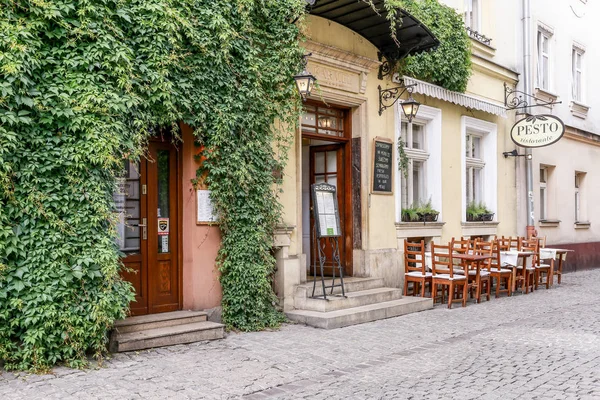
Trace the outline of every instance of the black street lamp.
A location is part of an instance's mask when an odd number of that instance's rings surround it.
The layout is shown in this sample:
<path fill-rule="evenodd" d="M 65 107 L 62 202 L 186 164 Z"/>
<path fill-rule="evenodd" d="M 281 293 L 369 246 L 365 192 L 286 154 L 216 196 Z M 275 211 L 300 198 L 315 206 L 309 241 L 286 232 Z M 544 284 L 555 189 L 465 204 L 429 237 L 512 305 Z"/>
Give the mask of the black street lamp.
<path fill-rule="evenodd" d="M 295 81 L 299 92 L 304 102 L 310 94 L 317 79 L 313 75 L 307 71 L 307 57 L 313 54 L 311 53 L 302 56 L 303 71 L 301 73 L 294 76 Z"/>
<path fill-rule="evenodd" d="M 412 94 L 411 94 L 408 99 L 402 102 L 401 105 L 403 112 L 409 123 L 411 123 L 413 119 L 417 115 L 419 107 L 420 107 L 420 103 L 413 99 Z"/>

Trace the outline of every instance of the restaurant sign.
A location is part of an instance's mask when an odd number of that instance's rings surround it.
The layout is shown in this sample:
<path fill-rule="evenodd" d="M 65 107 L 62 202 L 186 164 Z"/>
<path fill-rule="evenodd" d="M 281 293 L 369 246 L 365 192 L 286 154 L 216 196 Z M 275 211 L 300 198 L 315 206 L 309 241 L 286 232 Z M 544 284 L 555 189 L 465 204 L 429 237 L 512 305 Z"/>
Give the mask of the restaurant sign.
<path fill-rule="evenodd" d="M 531 148 L 548 146 L 560 140 L 565 131 L 565 126 L 561 119 L 552 115 L 538 115 L 536 116 L 530 116 L 517 122 L 511 129 L 511 138 L 518 146 Z"/>

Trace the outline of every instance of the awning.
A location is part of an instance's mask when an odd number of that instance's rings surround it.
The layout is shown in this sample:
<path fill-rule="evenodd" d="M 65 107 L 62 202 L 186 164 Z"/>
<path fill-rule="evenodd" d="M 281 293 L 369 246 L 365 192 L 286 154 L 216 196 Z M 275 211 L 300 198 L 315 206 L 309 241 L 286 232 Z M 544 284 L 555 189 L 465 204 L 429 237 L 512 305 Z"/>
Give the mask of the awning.
<path fill-rule="evenodd" d="M 396 36 L 398 43 L 392 38 L 390 22 L 387 18 L 387 12 L 383 4 L 383 0 L 372 0 L 377 11 L 365 1 L 359 0 L 307 0 L 308 13 L 339 23 L 364 37 L 377 47 L 384 57 L 392 63 L 410 55 L 437 47 L 439 42 L 427 27 L 403 9 L 398 9 L 398 16 L 401 21 L 396 28 Z"/>
<path fill-rule="evenodd" d="M 475 96 L 463 94 L 445 89 L 439 86 L 422 81 L 407 76 L 403 76 L 404 85 L 414 85 L 413 92 L 419 93 L 428 96 L 466 107 L 470 109 L 483 111 L 492 114 L 506 118 L 506 109 L 503 104 L 482 99 Z"/>

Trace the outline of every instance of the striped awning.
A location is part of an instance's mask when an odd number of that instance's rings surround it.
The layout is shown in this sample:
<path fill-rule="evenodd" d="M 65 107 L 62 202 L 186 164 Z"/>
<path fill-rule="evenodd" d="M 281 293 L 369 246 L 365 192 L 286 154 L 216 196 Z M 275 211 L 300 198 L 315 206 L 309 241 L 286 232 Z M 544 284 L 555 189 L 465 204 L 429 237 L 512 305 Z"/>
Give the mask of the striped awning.
<path fill-rule="evenodd" d="M 445 89 L 439 86 L 422 81 L 407 76 L 403 76 L 404 85 L 416 85 L 413 90 L 413 92 L 421 94 L 466 107 L 470 109 L 483 111 L 492 114 L 497 115 L 506 119 L 506 109 L 503 104 L 482 99 L 472 95 L 463 94 Z"/>

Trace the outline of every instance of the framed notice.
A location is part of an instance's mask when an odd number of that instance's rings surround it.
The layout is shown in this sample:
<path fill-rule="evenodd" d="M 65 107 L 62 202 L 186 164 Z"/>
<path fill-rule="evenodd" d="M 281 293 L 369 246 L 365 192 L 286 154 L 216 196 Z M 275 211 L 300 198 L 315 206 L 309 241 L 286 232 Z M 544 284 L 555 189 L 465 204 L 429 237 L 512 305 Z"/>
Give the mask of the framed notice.
<path fill-rule="evenodd" d="M 311 185 L 311 190 L 313 202 L 313 210 L 317 236 L 318 238 L 327 237 L 337 237 L 341 236 L 339 210 L 336 190 L 335 186 L 324 183 L 319 183 Z"/>
<path fill-rule="evenodd" d="M 394 154 L 393 147 L 393 142 L 391 139 L 376 137 L 373 142 L 372 169 L 371 193 L 392 195 L 393 193 Z"/>
<path fill-rule="evenodd" d="M 218 217 L 215 212 L 213 205 L 210 198 L 210 190 L 196 190 L 196 216 L 197 218 L 196 225 L 212 224 L 218 222 Z"/>

